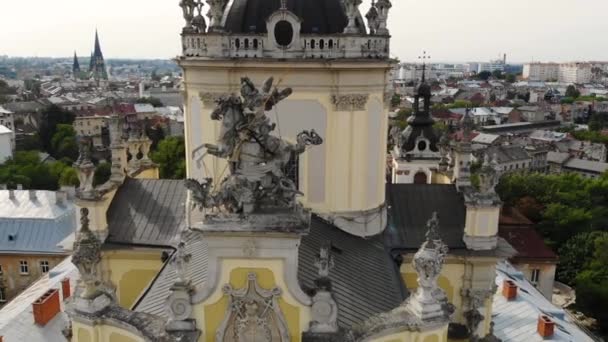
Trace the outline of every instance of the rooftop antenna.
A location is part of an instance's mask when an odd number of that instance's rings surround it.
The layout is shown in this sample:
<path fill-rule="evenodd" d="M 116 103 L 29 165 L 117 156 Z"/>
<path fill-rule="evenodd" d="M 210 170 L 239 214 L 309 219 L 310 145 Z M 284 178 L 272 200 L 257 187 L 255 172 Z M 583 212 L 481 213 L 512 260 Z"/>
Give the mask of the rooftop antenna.
<path fill-rule="evenodd" d="M 422 60 L 423 65 L 422 72 L 423 70 L 422 77 L 422 82 L 425 82 L 426 61 L 427 60 L 428 60 L 432 57 L 426 54 L 428 53 L 425 51 L 424 50 L 422 55 L 417 58 L 421 60 Z"/>

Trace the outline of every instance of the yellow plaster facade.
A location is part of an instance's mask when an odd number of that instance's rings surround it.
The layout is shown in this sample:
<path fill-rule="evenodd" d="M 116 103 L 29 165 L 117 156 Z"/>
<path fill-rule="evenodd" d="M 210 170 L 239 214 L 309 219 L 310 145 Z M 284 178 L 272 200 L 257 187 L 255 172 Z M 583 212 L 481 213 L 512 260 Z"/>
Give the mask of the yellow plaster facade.
<path fill-rule="evenodd" d="M 73 328 L 73 337 L 75 337 L 75 342 L 145 342 L 145 339 L 141 336 L 134 334 L 130 331 L 105 324 L 93 325 L 93 326 L 82 324 L 74 320 L 72 328 Z"/>
<path fill-rule="evenodd" d="M 433 330 L 425 331 L 407 331 L 395 333 L 389 335 L 381 336 L 374 337 L 368 340 L 372 342 L 447 342 L 447 335 L 448 325 L 446 325 Z"/>
<path fill-rule="evenodd" d="M 325 138 L 324 144 L 313 149 L 320 150 L 312 157 L 310 151 L 300 157 L 300 189 L 305 195 L 301 200 L 309 207 L 320 213 L 363 211 L 380 207 L 385 201 L 384 188 L 386 144 L 388 121 L 388 108 L 383 104 L 391 61 L 350 62 L 312 61 L 302 62 L 252 61 L 224 61 L 197 60 L 179 62 L 184 70 L 187 169 L 189 177 L 200 178 L 206 177 L 219 178 L 225 169 L 225 161 L 211 156 L 202 157 L 203 164 L 197 159 L 198 150 L 204 143 L 216 143 L 220 129 L 220 122 L 210 120 L 210 114 L 214 107 L 213 101 L 201 99 L 201 94 L 215 94 L 240 93 L 240 78 L 246 76 L 259 85 L 269 76 L 274 76 L 280 87 L 292 87 L 295 93 L 279 105 L 275 113 L 268 114 L 274 120 L 279 119 L 277 130 L 286 138 L 295 139 L 296 131 L 291 134 L 286 126 L 293 121 L 296 112 L 302 121 L 299 130 L 314 128 Z M 337 110 L 331 96 L 354 94 L 369 96 L 362 110 Z M 306 126 L 306 110 L 314 112 L 308 119 L 311 127 Z M 309 165 L 309 158 L 315 158 L 318 169 Z M 324 159 L 322 166 L 319 159 Z"/>
<path fill-rule="evenodd" d="M 480 207 L 478 206 L 467 206 L 465 229 L 465 234 L 477 237 L 492 237 L 497 235 L 498 231 L 498 226 L 501 207 L 497 206 Z"/>
<path fill-rule="evenodd" d="M 102 257 L 102 273 L 104 276 L 104 280 L 109 281 L 116 287 L 116 295 L 119 305 L 124 308 L 130 309 L 158 273 L 163 265 L 161 261 L 161 251 L 157 249 L 129 249 L 131 250 L 109 251 L 104 251 Z"/>
<path fill-rule="evenodd" d="M 114 189 L 105 194 L 104 195 L 101 200 L 95 201 L 89 201 L 77 199 L 75 204 L 80 208 L 89 208 L 88 218 L 91 231 L 99 235 L 105 236 L 105 232 L 107 232 L 108 225 L 107 218 L 107 212 L 116 193 L 116 189 Z M 78 223 L 80 221 L 80 212 L 78 209 L 77 214 Z"/>
<path fill-rule="evenodd" d="M 222 291 L 222 285 L 229 284 L 236 289 L 247 287 L 247 274 L 256 273 L 258 283 L 262 288 L 269 289 L 276 287 L 281 289 L 282 293 L 279 305 L 287 323 L 291 341 L 300 342 L 302 333 L 307 330 L 310 322 L 310 307 L 301 304 L 291 295 L 283 277 L 285 264 L 282 260 L 238 259 L 224 259 L 222 263 L 220 279 L 217 289 L 204 302 L 194 305 L 194 319 L 198 322 L 204 322 L 205 326 L 200 328 L 203 332 L 199 340 L 201 342 L 215 342 L 215 333 L 226 315 L 228 299 Z"/>

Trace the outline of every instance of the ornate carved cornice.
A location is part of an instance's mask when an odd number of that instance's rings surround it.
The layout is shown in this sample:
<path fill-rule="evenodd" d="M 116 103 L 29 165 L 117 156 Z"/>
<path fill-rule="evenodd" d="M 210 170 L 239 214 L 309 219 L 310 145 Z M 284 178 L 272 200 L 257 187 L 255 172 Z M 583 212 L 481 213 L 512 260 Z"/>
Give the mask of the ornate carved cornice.
<path fill-rule="evenodd" d="M 369 94 L 343 94 L 339 95 L 331 95 L 331 101 L 336 111 L 361 111 L 365 110 L 366 105 L 369 99 Z"/>

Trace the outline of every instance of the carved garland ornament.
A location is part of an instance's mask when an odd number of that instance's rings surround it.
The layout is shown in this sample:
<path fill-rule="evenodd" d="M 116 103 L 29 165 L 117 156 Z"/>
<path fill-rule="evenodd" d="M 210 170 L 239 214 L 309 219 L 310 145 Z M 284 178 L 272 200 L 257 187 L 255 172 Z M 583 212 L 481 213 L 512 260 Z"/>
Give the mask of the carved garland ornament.
<path fill-rule="evenodd" d="M 369 98 L 369 94 L 345 94 L 343 95 L 331 95 L 331 101 L 337 111 L 364 111 Z"/>
<path fill-rule="evenodd" d="M 216 342 L 288 342 L 290 339 L 287 325 L 278 303 L 281 293 L 281 289 L 275 288 L 268 290 L 259 287 L 256 273 L 249 273 L 246 287 L 241 289 L 233 289 L 230 284 L 224 285 L 223 291 L 229 298 L 228 306 L 226 315 L 216 334 Z"/>

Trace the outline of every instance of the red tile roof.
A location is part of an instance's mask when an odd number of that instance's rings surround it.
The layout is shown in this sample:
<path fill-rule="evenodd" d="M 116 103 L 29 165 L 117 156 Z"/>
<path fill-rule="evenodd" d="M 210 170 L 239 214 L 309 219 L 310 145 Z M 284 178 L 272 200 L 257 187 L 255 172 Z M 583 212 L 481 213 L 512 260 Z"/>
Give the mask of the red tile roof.
<path fill-rule="evenodd" d="M 516 256 L 511 259 L 515 263 L 521 263 L 538 261 L 553 262 L 558 262 L 558 257 L 544 242 L 541 236 L 533 228 L 519 227 L 513 227 L 499 226 L 499 236 L 505 239 L 518 253 Z"/>

